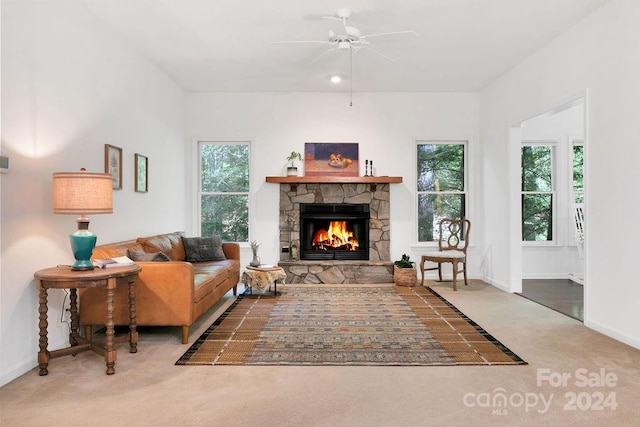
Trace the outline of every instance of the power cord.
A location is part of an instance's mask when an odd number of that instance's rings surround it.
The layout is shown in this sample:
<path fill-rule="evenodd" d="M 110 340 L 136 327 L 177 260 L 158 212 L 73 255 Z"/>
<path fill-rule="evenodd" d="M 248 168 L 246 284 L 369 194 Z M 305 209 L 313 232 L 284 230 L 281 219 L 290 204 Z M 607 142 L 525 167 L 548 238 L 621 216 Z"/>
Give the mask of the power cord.
<path fill-rule="evenodd" d="M 65 312 L 70 312 L 70 308 L 65 308 L 66 306 L 67 297 L 69 296 L 69 293 L 67 289 L 62 289 L 65 293 L 62 304 L 61 311 L 60 323 L 63 323 L 67 325 L 69 332 L 70 335 L 71 331 L 71 327 L 70 322 L 64 319 L 65 315 Z"/>

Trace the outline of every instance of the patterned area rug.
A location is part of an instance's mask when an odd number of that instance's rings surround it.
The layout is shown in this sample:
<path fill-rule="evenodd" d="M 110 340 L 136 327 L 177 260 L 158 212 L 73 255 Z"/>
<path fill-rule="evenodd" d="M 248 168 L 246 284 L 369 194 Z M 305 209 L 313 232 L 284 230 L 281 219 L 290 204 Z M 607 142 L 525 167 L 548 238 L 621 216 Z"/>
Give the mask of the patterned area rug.
<path fill-rule="evenodd" d="M 326 285 L 283 285 L 277 289 L 282 292 L 275 298 L 259 295 L 251 297 L 241 295 L 205 332 L 178 361 L 176 365 L 414 365 L 486 365 L 527 364 L 429 287 L 398 287 L 391 285 Z"/>

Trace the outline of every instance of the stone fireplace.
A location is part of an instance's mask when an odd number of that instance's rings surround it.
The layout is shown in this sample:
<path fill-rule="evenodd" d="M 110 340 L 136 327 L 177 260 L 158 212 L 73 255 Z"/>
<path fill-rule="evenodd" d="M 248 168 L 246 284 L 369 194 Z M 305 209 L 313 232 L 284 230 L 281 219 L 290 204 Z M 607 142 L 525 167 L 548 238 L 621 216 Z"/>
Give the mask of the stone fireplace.
<path fill-rule="evenodd" d="M 366 183 L 298 183 L 294 184 L 280 183 L 280 210 L 279 229 L 281 253 L 279 265 L 286 270 L 288 283 L 393 283 L 393 264 L 390 259 L 390 205 L 389 183 L 373 185 Z M 367 247 L 354 251 L 350 250 L 348 237 L 344 244 L 339 243 L 340 249 L 314 249 L 308 234 L 314 234 L 320 228 L 328 228 L 331 220 L 336 220 L 341 215 L 351 222 L 351 232 L 359 235 L 355 237 L 359 244 Z M 307 218 L 301 217 L 301 205 L 304 217 L 310 208 L 322 207 L 325 211 L 320 213 L 321 218 L 310 226 Z M 354 207 L 358 212 L 342 213 Z M 369 228 L 364 236 L 364 228 Z"/>

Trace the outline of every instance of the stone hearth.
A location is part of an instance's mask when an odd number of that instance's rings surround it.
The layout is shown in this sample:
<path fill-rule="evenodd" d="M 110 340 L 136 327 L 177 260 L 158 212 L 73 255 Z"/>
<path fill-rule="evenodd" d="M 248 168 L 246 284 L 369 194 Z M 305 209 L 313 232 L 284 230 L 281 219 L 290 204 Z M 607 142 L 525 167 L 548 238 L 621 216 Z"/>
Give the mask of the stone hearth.
<path fill-rule="evenodd" d="M 350 261 L 332 260 L 330 261 L 280 261 L 279 266 L 283 268 L 287 274 L 286 283 L 339 284 L 393 283 L 393 263 L 380 261 Z"/>

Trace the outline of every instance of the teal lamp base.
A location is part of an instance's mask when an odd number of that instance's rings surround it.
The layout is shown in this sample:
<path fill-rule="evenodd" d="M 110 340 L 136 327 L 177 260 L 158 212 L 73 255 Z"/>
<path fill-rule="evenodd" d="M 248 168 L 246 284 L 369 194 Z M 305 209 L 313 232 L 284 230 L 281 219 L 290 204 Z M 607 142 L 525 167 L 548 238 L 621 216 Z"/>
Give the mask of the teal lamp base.
<path fill-rule="evenodd" d="M 72 265 L 71 270 L 78 271 L 90 270 L 94 269 L 94 265 L 90 258 L 91 258 L 97 240 L 97 236 L 88 230 L 89 220 L 78 220 L 78 230 L 70 235 L 70 241 L 73 254 L 76 260 Z"/>

